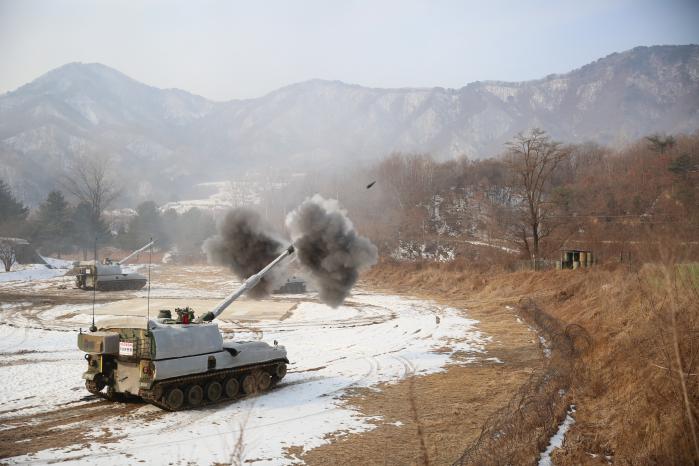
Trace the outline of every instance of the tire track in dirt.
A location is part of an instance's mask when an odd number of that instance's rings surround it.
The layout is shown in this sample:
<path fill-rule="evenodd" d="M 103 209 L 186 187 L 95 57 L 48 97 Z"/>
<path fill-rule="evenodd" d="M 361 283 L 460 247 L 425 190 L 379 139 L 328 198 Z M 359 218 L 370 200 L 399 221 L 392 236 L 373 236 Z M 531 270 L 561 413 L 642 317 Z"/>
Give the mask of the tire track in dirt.
<path fill-rule="evenodd" d="M 365 360 L 368 364 L 368 370 L 357 378 L 346 384 L 334 389 L 319 394 L 318 397 L 328 397 L 340 392 L 345 391 L 365 381 L 380 370 L 380 365 L 378 361 L 375 357 L 366 357 Z M 251 428 L 252 430 L 299 420 L 315 416 L 327 412 L 327 409 L 304 415 L 285 419 L 264 424 L 260 424 Z M 311 379 L 303 380 L 287 383 L 279 384 L 274 390 L 282 389 L 286 386 L 295 385 L 302 385 L 306 383 L 312 383 L 318 380 L 318 378 L 313 378 Z"/>
<path fill-rule="evenodd" d="M 14 416 L 2 420 L 4 429 L 0 430 L 0 458 L 7 458 L 29 454 L 50 448 L 63 448 L 73 445 L 84 443 L 108 443 L 117 441 L 120 437 L 114 436 L 108 428 L 103 427 L 100 434 L 94 435 L 93 426 L 100 425 L 105 425 L 143 406 L 142 404 L 116 404 L 103 400 L 99 400 L 84 404 L 59 408 L 35 414 Z M 91 421 L 98 421 L 94 425 Z"/>
<path fill-rule="evenodd" d="M 198 423 L 217 415 L 226 414 L 240 414 L 236 412 L 226 413 L 221 411 L 221 405 L 194 411 L 186 411 L 184 417 L 161 429 L 155 429 L 128 435 L 128 438 L 139 438 L 163 434 L 171 434 L 177 432 L 180 428 Z M 363 382 L 380 370 L 381 366 L 375 357 L 366 357 L 368 370 L 358 378 L 345 385 L 318 395 L 320 397 L 330 396 L 349 389 Z M 245 427 L 249 431 L 253 431 L 300 420 L 327 413 L 328 409 L 315 412 L 304 415 L 281 419 L 271 422 Z M 105 417 L 105 420 L 117 421 L 122 417 L 130 414 L 136 409 L 142 407 L 144 403 L 137 403 L 135 407 L 114 415 Z M 107 444 L 107 440 L 115 441 L 125 437 L 121 435 L 114 435 L 107 427 L 103 426 L 104 438 L 100 439 Z M 318 378 L 310 380 L 303 380 L 278 385 L 272 391 L 280 390 L 287 386 L 311 383 Z M 107 454 L 97 456 L 115 456 L 119 454 L 126 454 L 130 451 L 126 449 L 114 450 Z M 177 440 L 144 445 L 147 447 L 153 447 L 177 443 Z M 237 401 L 253 400 L 265 394 L 263 393 L 243 398 Z M 226 435 L 237 430 L 208 435 L 203 437 L 212 437 Z M 171 413 L 163 411 L 158 411 L 163 414 L 159 418 L 183 413 Z M 152 413 L 140 416 L 141 418 L 152 417 Z M 72 418 L 69 418 L 67 424 L 69 425 Z M 138 447 L 143 448 L 144 444 Z"/>
<path fill-rule="evenodd" d="M 83 442 L 111 443 L 126 436 L 114 431 L 108 426 L 122 423 L 125 417 L 131 415 L 146 404 L 132 401 L 116 405 L 112 402 L 100 400 L 77 406 L 57 409 L 36 414 L 14 416 L 2 420 L 11 427 L 0 434 L 0 442 L 7 445 L 8 455 L 13 456 L 27 454 L 49 448 L 62 448 Z M 221 414 L 221 407 L 213 407 L 195 411 L 189 411 L 180 419 L 162 428 L 128 435 L 129 438 L 145 437 L 160 434 L 168 434 L 176 432 L 188 425 L 192 425 Z M 365 357 L 367 370 L 358 377 L 348 383 L 317 395 L 321 397 L 331 396 L 350 389 L 364 382 L 381 371 L 381 365 L 376 356 Z M 326 413 L 327 409 L 315 412 L 262 424 L 247 428 L 255 430 L 296 421 Z M 145 413 L 134 419 L 127 419 L 131 422 L 139 418 L 172 416 L 178 413 L 159 412 Z M 318 378 L 279 385 L 274 390 L 282 389 L 288 385 L 312 383 Z M 93 426 L 102 429 L 102 433 L 93 438 L 93 429 L 86 427 L 91 421 L 97 421 Z M 70 434 L 55 436 L 57 428 Z M 32 438 L 32 442 L 23 441 L 28 435 Z M 34 443 L 33 448 L 25 444 Z M 242 399 L 254 399 L 256 396 Z M 129 451 L 123 450 L 124 455 Z"/>

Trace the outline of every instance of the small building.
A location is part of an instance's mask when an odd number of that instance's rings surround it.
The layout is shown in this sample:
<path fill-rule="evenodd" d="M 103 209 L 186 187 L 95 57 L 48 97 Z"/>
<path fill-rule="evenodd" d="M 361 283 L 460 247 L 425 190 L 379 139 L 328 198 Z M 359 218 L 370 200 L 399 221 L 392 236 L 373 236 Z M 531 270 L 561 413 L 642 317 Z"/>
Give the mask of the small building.
<path fill-rule="evenodd" d="M 564 249 L 561 252 L 561 259 L 557 264 L 557 268 L 562 269 L 576 269 L 580 267 L 585 268 L 592 266 L 594 262 L 594 257 L 592 251 L 588 250 Z"/>
<path fill-rule="evenodd" d="M 0 237 L 0 245 L 11 248 L 12 252 L 14 253 L 15 259 L 13 262 L 20 264 L 41 264 L 46 265 L 46 263 L 42 256 L 38 254 L 32 245 L 26 239 L 13 237 Z"/>

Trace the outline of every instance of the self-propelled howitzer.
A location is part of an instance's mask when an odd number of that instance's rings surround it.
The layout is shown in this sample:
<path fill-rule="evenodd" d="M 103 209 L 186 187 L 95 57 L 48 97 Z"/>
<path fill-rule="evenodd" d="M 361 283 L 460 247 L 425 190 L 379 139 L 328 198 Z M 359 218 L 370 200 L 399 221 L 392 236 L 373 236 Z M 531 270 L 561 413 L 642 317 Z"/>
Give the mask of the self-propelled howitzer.
<path fill-rule="evenodd" d="M 106 258 L 99 264 L 96 260 L 90 261 L 84 261 L 76 263 L 77 271 L 75 282 L 77 287 L 86 290 L 95 289 L 99 291 L 109 291 L 138 290 L 142 288 L 146 285 L 147 281 L 146 277 L 138 273 L 131 271 L 125 271 L 122 267 L 125 263 L 135 255 L 145 250 L 153 245 L 156 241 L 150 241 L 149 243 L 134 251 L 125 258 L 120 261 L 116 261 Z"/>
<path fill-rule="evenodd" d="M 288 360 L 285 348 L 277 344 L 273 346 L 263 342 L 224 342 L 217 325 L 213 320 L 241 295 L 252 288 L 276 265 L 295 251 L 291 246 L 266 267 L 246 280 L 243 284 L 209 312 L 196 319 L 190 308 L 175 309 L 177 315 L 174 319 L 169 310 L 160 311 L 158 318 L 148 320 L 142 317 L 125 317 L 101 321 L 97 332 L 78 334 L 78 347 L 85 352 L 88 368 L 83 375 L 88 391 L 99 395 L 106 388 L 105 396 L 110 400 L 125 395 L 137 396 L 164 409 L 177 410 L 196 407 L 266 390 L 278 383 L 286 374 Z"/>

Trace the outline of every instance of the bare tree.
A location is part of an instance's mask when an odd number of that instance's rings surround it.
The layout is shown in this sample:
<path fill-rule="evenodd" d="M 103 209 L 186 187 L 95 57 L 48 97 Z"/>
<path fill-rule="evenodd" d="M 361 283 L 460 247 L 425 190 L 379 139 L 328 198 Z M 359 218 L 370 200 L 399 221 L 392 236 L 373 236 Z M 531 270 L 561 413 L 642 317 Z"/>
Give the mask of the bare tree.
<path fill-rule="evenodd" d="M 12 242 L 8 241 L 0 241 L 0 260 L 4 265 L 5 271 L 8 272 L 10 271 L 12 266 L 16 260 L 16 255 L 15 246 Z"/>
<path fill-rule="evenodd" d="M 385 195 L 382 216 L 384 220 L 388 218 L 398 223 L 390 230 L 389 235 L 394 239 L 414 239 L 421 238 L 424 243 L 429 213 L 430 199 L 436 194 L 435 187 L 435 163 L 428 155 L 405 155 L 398 153 L 394 153 L 379 164 L 376 175 L 381 181 L 379 188 Z M 397 229 L 399 238 L 394 237 Z"/>
<path fill-rule="evenodd" d="M 70 173 L 65 176 L 63 184 L 66 191 L 76 197 L 78 201 L 89 206 L 90 210 L 90 225 L 91 233 L 97 238 L 102 220 L 102 212 L 119 196 L 119 191 L 109 175 L 109 157 L 82 157 L 71 166 Z"/>
<path fill-rule="evenodd" d="M 539 256 L 540 248 L 540 242 L 551 233 L 555 226 L 551 217 L 555 206 L 547 197 L 550 180 L 557 166 L 570 155 L 570 151 L 562 147 L 560 143 L 552 141 L 545 131 L 534 127 L 528 134 L 519 133 L 511 142 L 507 143 L 508 153 L 507 161 L 514 178 L 515 185 L 521 198 L 518 222 L 516 226 L 517 236 L 528 255 L 535 261 Z"/>

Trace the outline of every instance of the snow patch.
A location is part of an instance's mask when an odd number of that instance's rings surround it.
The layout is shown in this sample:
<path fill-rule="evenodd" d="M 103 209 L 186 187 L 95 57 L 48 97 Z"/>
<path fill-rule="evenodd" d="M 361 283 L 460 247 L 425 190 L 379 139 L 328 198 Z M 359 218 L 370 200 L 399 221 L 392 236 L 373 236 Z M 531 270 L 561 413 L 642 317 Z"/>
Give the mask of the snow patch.
<path fill-rule="evenodd" d="M 240 419 L 248 418 L 244 431 L 246 459 L 254 459 L 254 464 L 293 464 L 295 460 L 284 456 L 285 447 L 302 444 L 306 450 L 328 443 L 330 434 L 341 432 L 360 432 L 376 428 L 378 418 L 365 416 L 346 405 L 342 397 L 352 388 L 378 389 L 380 384 L 397 382 L 407 377 L 444 371 L 449 365 L 476 362 L 486 357 L 485 346 L 491 339 L 476 329 L 477 321 L 468 318 L 463 310 L 441 306 L 432 302 L 356 291 L 344 305 L 334 309 L 314 301 L 302 301 L 288 319 L 255 322 L 248 331 L 236 322 L 219 322 L 225 336 L 235 329 L 237 340 L 252 339 L 277 340 L 287 348 L 291 362 L 287 376 L 277 388 L 267 393 L 208 409 L 167 413 L 144 424 L 132 418 L 161 411 L 151 405 L 144 405 L 125 417 L 102 424 L 90 421 L 96 433 L 104 428 L 124 437 L 114 444 L 91 444 L 76 454 L 75 446 L 40 451 L 34 454 L 6 459 L 9 463 L 64 461 L 78 464 L 153 463 L 198 463 L 228 462 L 240 429 Z M 21 409 L 21 414 L 44 412 L 64 403 L 78 404 L 94 402 L 86 393 L 80 375 L 86 366 L 81 353 L 76 347 L 77 323 L 64 318 L 52 324 L 50 319 L 63 317 L 72 309 L 68 306 L 60 306 L 39 312 L 40 323 L 47 328 L 34 328 L 0 325 L 0 379 L 0 402 L 5 410 Z M 19 415 L 17 411 L 0 414 L 0 418 Z M 468 358 L 454 358 L 455 352 Z M 34 360 L 30 369 L 26 359 Z M 441 317 L 438 325 L 434 315 Z"/>
<path fill-rule="evenodd" d="M 405 260 L 409 261 L 424 260 L 433 260 L 439 262 L 449 262 L 455 260 L 455 248 L 444 245 L 434 244 L 428 245 L 424 243 L 420 244 L 413 241 L 404 241 L 400 240 L 397 248 L 391 253 L 391 257 L 397 260 Z"/>
<path fill-rule="evenodd" d="M 543 336 L 539 336 L 539 341 L 543 349 L 544 355 L 548 358 L 550 358 L 552 353 L 550 347 L 549 343 L 547 341 Z"/>
<path fill-rule="evenodd" d="M 572 415 L 576 412 L 575 405 L 571 405 L 567 411 L 566 417 L 559 427 L 555 435 L 551 438 L 548 446 L 545 451 L 541 453 L 539 462 L 538 463 L 539 466 L 553 466 L 551 455 L 555 449 L 559 448 L 562 446 L 564 439 L 566 433 L 575 422 L 575 420 Z"/>
<path fill-rule="evenodd" d="M 225 211 L 233 207 L 259 205 L 262 201 L 262 196 L 265 192 L 278 190 L 286 186 L 286 183 L 276 182 L 264 183 L 253 181 L 221 181 L 215 182 L 200 183 L 197 186 L 208 188 L 212 188 L 216 191 L 206 199 L 193 199 L 170 202 L 160 207 L 161 213 L 171 209 L 180 214 L 182 214 L 193 208 L 217 212 Z"/>
<path fill-rule="evenodd" d="M 14 264 L 10 272 L 0 272 L 0 282 L 26 281 L 43 280 L 59 276 L 65 275 L 66 270 L 62 268 L 51 268 L 42 264 L 27 264 L 29 265 Z"/>

